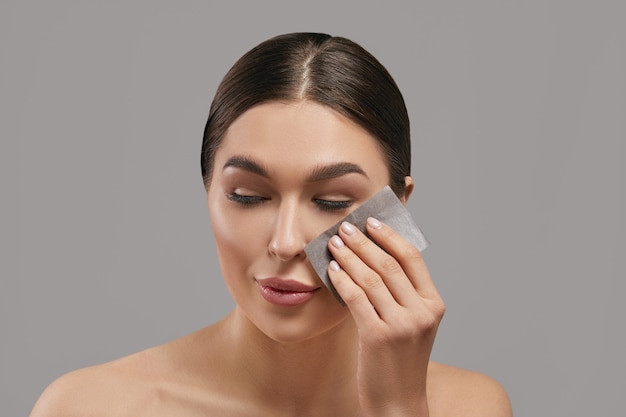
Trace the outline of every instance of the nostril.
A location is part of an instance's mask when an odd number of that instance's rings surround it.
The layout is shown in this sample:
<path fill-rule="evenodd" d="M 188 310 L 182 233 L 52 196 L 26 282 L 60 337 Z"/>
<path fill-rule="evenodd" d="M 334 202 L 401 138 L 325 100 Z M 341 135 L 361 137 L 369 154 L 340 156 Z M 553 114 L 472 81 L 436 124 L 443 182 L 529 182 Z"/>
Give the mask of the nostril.
<path fill-rule="evenodd" d="M 295 258 L 299 258 L 305 256 L 304 249 L 305 244 L 296 242 L 294 240 L 286 241 L 272 240 L 269 246 L 269 251 L 271 255 L 283 261 L 288 261 Z"/>
<path fill-rule="evenodd" d="M 302 226 L 301 218 L 298 214 L 300 201 L 297 197 L 291 198 L 282 198 L 279 209 L 274 220 L 273 231 L 268 249 L 271 255 L 283 261 L 288 261 L 295 258 L 299 258 L 304 256 L 304 248 L 306 244 L 301 228 Z"/>

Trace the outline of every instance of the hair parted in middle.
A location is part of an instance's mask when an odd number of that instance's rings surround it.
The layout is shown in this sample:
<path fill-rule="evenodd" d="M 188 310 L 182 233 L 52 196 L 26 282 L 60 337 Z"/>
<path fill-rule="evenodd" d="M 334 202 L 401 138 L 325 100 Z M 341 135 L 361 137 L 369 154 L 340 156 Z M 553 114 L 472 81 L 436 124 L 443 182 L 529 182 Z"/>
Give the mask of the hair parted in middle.
<path fill-rule="evenodd" d="M 227 73 L 218 88 L 211 106 L 204 132 L 201 157 L 202 176 L 207 189 L 211 179 L 215 154 L 229 126 L 246 111 L 256 105 L 273 101 L 283 102 L 307 100 L 327 106 L 362 127 L 378 141 L 386 157 L 391 180 L 390 186 L 399 197 L 405 194 L 405 176 L 410 175 L 411 153 L 409 120 L 404 100 L 393 78 L 379 61 L 359 45 L 349 39 L 317 33 L 293 33 L 277 36 L 263 42 L 242 56 Z"/>

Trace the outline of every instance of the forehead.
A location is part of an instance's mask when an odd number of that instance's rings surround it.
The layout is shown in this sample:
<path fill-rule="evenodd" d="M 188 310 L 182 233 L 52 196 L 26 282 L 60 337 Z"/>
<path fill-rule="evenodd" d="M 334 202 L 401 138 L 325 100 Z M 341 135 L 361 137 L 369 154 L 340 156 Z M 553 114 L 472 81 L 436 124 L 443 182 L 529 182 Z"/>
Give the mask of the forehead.
<path fill-rule="evenodd" d="M 294 173 L 323 163 L 349 162 L 357 164 L 374 175 L 388 175 L 387 165 L 378 140 L 363 128 L 349 119 L 326 106 L 308 101 L 286 102 L 269 102 L 254 107 L 245 112 L 229 127 L 216 154 L 215 164 L 218 171 L 226 160 L 233 155 L 243 155 L 252 157 L 273 168 L 288 168 Z"/>

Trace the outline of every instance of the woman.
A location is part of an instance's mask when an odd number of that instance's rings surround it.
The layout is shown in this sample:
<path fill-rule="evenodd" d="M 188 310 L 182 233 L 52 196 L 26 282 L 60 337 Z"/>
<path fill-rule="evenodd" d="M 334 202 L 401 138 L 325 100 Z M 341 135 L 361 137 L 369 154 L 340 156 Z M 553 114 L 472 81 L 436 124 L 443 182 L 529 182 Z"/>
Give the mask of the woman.
<path fill-rule="evenodd" d="M 79 370 L 59 378 L 45 391 L 32 413 L 32 417 L 64 416 L 406 416 L 511 416 L 509 400 L 499 384 L 483 375 L 431 362 L 429 357 L 444 306 L 418 250 L 376 218 L 367 219 L 367 235 L 345 222 L 327 244 L 334 259 L 327 268 L 330 279 L 346 305 L 340 304 L 318 278 L 304 251 L 305 244 L 388 185 L 405 204 L 411 193 L 409 121 L 402 97 L 391 76 L 373 56 L 348 39 L 319 34 L 300 33 L 275 37 L 253 48 L 232 67 L 218 88 L 205 129 L 201 161 L 211 220 L 224 278 L 237 306 L 224 320 L 175 341 L 106 364 Z"/>

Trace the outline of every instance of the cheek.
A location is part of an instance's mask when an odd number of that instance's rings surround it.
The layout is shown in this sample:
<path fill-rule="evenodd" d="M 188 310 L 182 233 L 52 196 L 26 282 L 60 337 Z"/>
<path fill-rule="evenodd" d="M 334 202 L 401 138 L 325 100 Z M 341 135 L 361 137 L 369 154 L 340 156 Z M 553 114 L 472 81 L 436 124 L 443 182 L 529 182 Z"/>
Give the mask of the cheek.
<path fill-rule="evenodd" d="M 234 208 L 226 202 L 217 202 L 209 200 L 209 212 L 218 254 L 225 278 L 228 278 L 229 273 L 235 270 L 244 271 L 254 259 L 263 255 L 267 249 L 266 240 L 267 231 L 263 226 L 268 223 L 253 213 L 242 213 L 241 209 Z"/>

